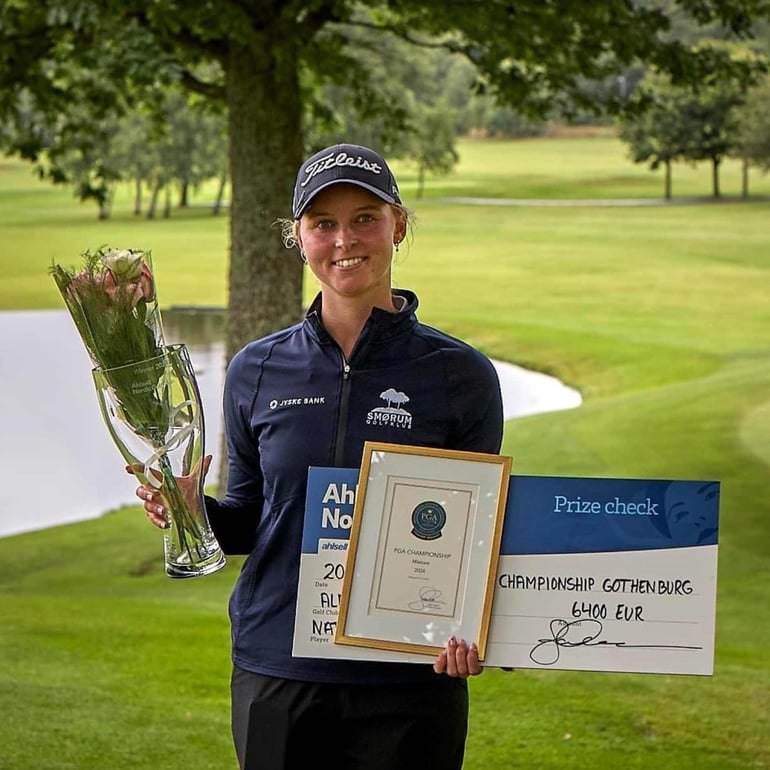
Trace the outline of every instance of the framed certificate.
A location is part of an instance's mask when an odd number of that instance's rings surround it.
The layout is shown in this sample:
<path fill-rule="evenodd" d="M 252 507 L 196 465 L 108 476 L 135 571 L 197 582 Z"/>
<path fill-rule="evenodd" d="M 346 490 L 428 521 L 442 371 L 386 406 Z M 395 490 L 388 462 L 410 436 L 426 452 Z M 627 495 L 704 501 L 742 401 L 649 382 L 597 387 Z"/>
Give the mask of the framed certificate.
<path fill-rule="evenodd" d="M 364 447 L 335 637 L 337 643 L 391 650 L 432 654 L 441 651 L 451 636 L 477 643 L 481 660 L 484 656 L 511 465 L 511 457 L 470 452 L 367 442 Z"/>

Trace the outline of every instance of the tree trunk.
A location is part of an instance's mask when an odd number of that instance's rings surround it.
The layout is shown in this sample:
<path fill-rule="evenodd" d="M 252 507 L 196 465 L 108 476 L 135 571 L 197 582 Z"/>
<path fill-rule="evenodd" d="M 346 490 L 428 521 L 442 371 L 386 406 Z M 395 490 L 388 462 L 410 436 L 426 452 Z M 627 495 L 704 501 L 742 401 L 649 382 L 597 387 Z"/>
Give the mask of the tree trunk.
<path fill-rule="evenodd" d="M 232 195 L 230 224 L 231 248 L 229 283 L 230 290 L 226 356 L 228 360 L 249 341 L 296 322 L 301 315 L 302 263 L 284 248 L 279 231 L 272 226 L 278 219 L 290 217 L 294 178 L 302 158 L 300 94 L 295 59 L 286 53 L 286 41 L 271 41 L 269 33 L 264 33 L 248 47 L 244 46 L 231 51 L 228 62 L 227 78 L 230 148 L 229 152 Z M 282 52 L 280 58 L 271 58 L 272 45 Z"/>
<path fill-rule="evenodd" d="M 141 214 L 142 202 L 142 184 L 141 180 L 138 176 L 135 181 L 134 208 L 133 212 L 135 216 L 139 216 Z"/>
<path fill-rule="evenodd" d="M 164 206 L 163 217 L 166 219 L 170 218 L 171 214 L 172 203 L 171 196 L 171 185 L 166 185 L 165 190 L 165 201 Z"/>
<path fill-rule="evenodd" d="M 744 158 L 742 162 L 742 199 L 748 199 L 749 195 L 749 164 L 748 160 Z"/>
<path fill-rule="evenodd" d="M 715 157 L 716 158 L 712 158 L 712 177 L 713 193 L 713 197 L 717 199 L 721 197 L 719 182 L 719 171 L 720 159 Z"/>
<path fill-rule="evenodd" d="M 290 47 L 300 48 L 304 41 L 295 36 L 283 39 L 269 28 L 249 36 L 248 44 L 232 44 L 226 64 L 226 88 L 228 109 L 229 149 L 231 189 L 229 297 L 225 356 L 227 361 L 245 344 L 268 333 L 297 322 L 301 316 L 302 262 L 283 246 L 279 230 L 273 227 L 276 220 L 291 216 L 294 177 L 302 160 L 301 101 L 297 70 L 298 55 Z M 223 492 L 226 478 L 226 456 L 223 452 L 220 465 L 219 487 Z"/>
<path fill-rule="evenodd" d="M 665 160 L 665 185 L 664 196 L 667 201 L 671 200 L 672 194 L 672 165 L 670 160 Z"/>
<path fill-rule="evenodd" d="M 216 216 L 220 213 L 228 176 L 226 171 L 220 175 L 218 189 L 214 204 L 212 211 L 212 214 Z"/>
<path fill-rule="evenodd" d="M 104 192 L 104 195 L 99 200 L 99 209 L 98 220 L 103 221 L 109 219 L 111 213 L 111 209 L 113 194 L 109 189 Z"/>
<path fill-rule="evenodd" d="M 163 182 L 156 182 L 153 187 L 151 197 L 150 203 L 148 208 L 147 217 L 149 219 L 153 219 L 156 211 L 158 198 L 163 186 Z"/>
<path fill-rule="evenodd" d="M 185 208 L 189 206 L 189 180 L 183 180 L 181 184 L 180 191 L 180 195 L 179 208 Z"/>

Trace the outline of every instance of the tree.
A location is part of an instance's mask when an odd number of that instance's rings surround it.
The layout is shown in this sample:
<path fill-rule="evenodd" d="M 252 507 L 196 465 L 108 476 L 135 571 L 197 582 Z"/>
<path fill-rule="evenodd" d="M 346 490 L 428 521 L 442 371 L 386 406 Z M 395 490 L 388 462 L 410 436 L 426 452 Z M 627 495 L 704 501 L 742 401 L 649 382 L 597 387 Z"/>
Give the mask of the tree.
<path fill-rule="evenodd" d="M 39 176 L 56 184 L 72 184 L 80 201 L 92 200 L 97 203 L 100 220 L 109 217 L 115 185 L 120 178 L 120 165 L 122 157 L 116 138 L 122 125 L 114 113 L 95 110 L 75 98 L 67 110 L 50 119 L 40 110 L 30 92 L 20 91 L 11 115 L 6 117 L 0 135 L 0 143 L 6 150 L 34 163 Z"/>
<path fill-rule="evenodd" d="M 583 109 L 592 106 L 592 94 L 579 93 L 578 76 L 601 80 L 639 59 L 670 73 L 676 82 L 697 82 L 713 71 L 743 67 L 718 50 L 692 50 L 664 34 L 671 24 L 662 9 L 625 0 L 598 0 L 588 3 L 499 0 L 493 3 L 446 3 L 442 0 L 222 0 L 25 0 L 4 0 L 0 5 L 0 116 L 12 109 L 21 88 L 26 88 L 42 111 L 53 116 L 71 100 L 70 83 L 89 67 L 100 76 L 80 89 L 80 100 L 118 104 L 125 94 L 174 81 L 207 98 L 224 100 L 227 107 L 232 195 L 229 318 L 227 340 L 228 357 L 248 340 L 296 320 L 300 311 L 302 271 L 298 260 L 288 259 L 272 225 L 287 212 L 294 176 L 306 148 L 307 120 L 319 106 L 312 98 L 321 83 L 343 85 L 363 114 L 398 108 L 398 103 L 378 103 L 365 66 L 351 52 L 357 30 L 395 37 L 421 47 L 441 47 L 467 57 L 478 71 L 475 87 L 533 114 L 545 113 L 564 97 Z M 705 24 L 717 19 L 731 34 L 749 35 L 754 18 L 770 16 L 766 0 L 679 0 L 675 6 Z"/>
<path fill-rule="evenodd" d="M 684 102 L 680 116 L 687 139 L 683 155 L 688 161 L 695 162 L 708 159 L 712 167 L 712 193 L 714 198 L 720 198 L 719 170 L 722 161 L 731 149 L 736 130 L 735 109 L 743 100 L 742 95 L 728 86 L 717 85 L 707 89 L 699 94 L 694 94 Z"/>
<path fill-rule="evenodd" d="M 136 110 L 129 120 L 118 121 L 118 129 L 115 138 L 116 151 L 118 155 L 122 180 L 134 181 L 134 201 L 133 212 L 136 217 L 142 213 L 142 195 L 143 185 L 148 179 L 154 164 L 154 154 L 151 150 L 151 128 L 149 116 L 143 110 Z"/>
<path fill-rule="evenodd" d="M 753 164 L 765 173 L 770 172 L 770 77 L 766 77 L 763 81 L 750 90 L 744 103 L 738 110 L 736 118 L 738 126 L 733 146 L 732 153 L 743 160 L 743 196 L 748 197 L 748 167 Z"/>
<path fill-rule="evenodd" d="M 159 104 L 153 107 L 152 128 L 148 136 L 147 154 L 154 160 L 144 177 L 152 186 L 152 201 L 147 215 L 153 218 L 159 194 L 166 190 L 165 218 L 171 215 L 170 195 L 172 186 L 177 185 L 179 189 L 179 207 L 187 207 L 190 188 L 196 190 L 202 182 L 215 177 L 220 178 L 220 198 L 227 165 L 226 159 L 225 120 L 219 111 L 209 109 L 175 87 L 165 91 Z M 221 204 L 221 199 L 215 203 L 215 211 Z"/>
<path fill-rule="evenodd" d="M 379 395 L 380 397 L 388 403 L 388 408 L 392 408 L 392 404 L 396 404 L 396 408 L 401 408 L 403 404 L 407 403 L 410 399 L 406 394 L 400 391 L 396 391 L 394 388 L 390 388 Z"/>
<path fill-rule="evenodd" d="M 744 102 L 750 81 L 727 74 L 721 77 L 711 77 L 700 83 L 675 85 L 669 75 L 654 71 L 647 73 L 639 88 L 651 102 L 643 114 L 631 114 L 621 120 L 621 138 L 628 142 L 635 162 L 649 161 L 653 170 L 663 163 L 666 169 L 666 199 L 671 196 L 671 163 L 678 158 L 692 163 L 708 159 L 712 167 L 712 191 L 715 198 L 720 198 L 719 171 L 722 160 L 731 150 L 736 140 L 737 122 L 737 108 Z M 756 55 L 747 50 L 716 41 L 712 44 L 719 50 L 723 50 L 736 61 L 757 62 Z"/>
<path fill-rule="evenodd" d="M 115 119 L 105 119 L 100 122 L 97 130 L 83 131 L 79 129 L 88 118 L 87 111 L 76 111 L 76 117 L 67 121 L 60 129 L 66 140 L 50 149 L 38 164 L 39 175 L 50 179 L 57 184 L 73 184 L 78 198 L 82 201 L 94 200 L 98 207 L 98 217 L 102 220 L 109 218 L 116 184 L 120 179 L 120 162 L 113 138 L 119 129 Z"/>
<path fill-rule="evenodd" d="M 375 147 L 389 157 L 407 158 L 416 164 L 418 172 L 417 198 L 422 198 L 426 173 L 443 174 L 449 173 L 459 158 L 455 149 L 455 110 L 449 107 L 444 94 L 446 75 L 461 58 L 457 55 L 438 49 L 416 47 L 392 35 L 385 35 L 365 29 L 352 32 L 350 40 L 355 40 L 355 49 L 350 52 L 367 71 L 370 85 L 383 105 L 398 105 L 395 109 L 385 106 L 382 112 L 364 122 L 349 99 L 346 89 L 336 86 L 327 86 L 322 89 L 319 100 L 324 108 L 322 120 L 316 111 L 315 130 L 309 136 L 314 146 L 324 146 L 337 142 L 346 141 Z M 454 103 L 463 107 L 472 96 L 466 81 L 462 97 L 455 92 Z"/>
<path fill-rule="evenodd" d="M 632 160 L 636 163 L 649 162 L 650 169 L 657 170 L 661 165 L 665 168 L 664 181 L 664 198 L 669 201 L 672 196 L 672 163 L 683 156 L 687 141 L 686 133 L 681 116 L 682 93 L 672 87 L 669 79 L 657 73 L 648 73 L 642 85 L 651 98 L 650 103 L 643 113 L 625 115 L 620 121 L 620 138 L 628 144 Z"/>
<path fill-rule="evenodd" d="M 665 168 L 665 199 L 671 199 L 671 167 L 674 160 L 681 159 L 694 163 L 707 159 L 712 165 L 712 193 L 715 198 L 720 198 L 719 170 L 722 160 L 732 147 L 736 125 L 734 108 L 743 101 L 740 93 L 726 85 L 711 86 L 697 91 L 674 87 L 667 82 L 655 88 L 654 104 L 641 115 L 631 117 L 621 122 L 620 136 L 629 144 L 634 162 L 650 162 L 650 169 L 656 169 L 662 164 Z"/>
<path fill-rule="evenodd" d="M 417 199 L 422 198 L 426 172 L 442 175 L 450 172 L 459 159 L 455 146 L 455 135 L 453 114 L 446 105 L 420 107 L 415 117 L 416 125 L 409 141 L 410 155 L 417 162 L 418 178 Z"/>
<path fill-rule="evenodd" d="M 212 214 L 216 215 L 220 213 L 228 177 L 228 149 L 226 117 L 219 111 L 206 109 L 199 115 L 197 150 L 198 157 L 197 168 L 197 176 L 198 180 L 218 179 L 218 188 L 212 208 Z"/>

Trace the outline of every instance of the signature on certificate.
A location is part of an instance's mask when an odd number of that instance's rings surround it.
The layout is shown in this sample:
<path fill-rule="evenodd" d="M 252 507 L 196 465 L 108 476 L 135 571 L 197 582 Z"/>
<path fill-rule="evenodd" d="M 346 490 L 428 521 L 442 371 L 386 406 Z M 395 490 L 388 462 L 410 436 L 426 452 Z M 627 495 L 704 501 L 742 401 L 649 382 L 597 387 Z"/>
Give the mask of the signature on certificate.
<path fill-rule="evenodd" d="M 436 588 L 425 586 L 420 588 L 417 599 L 409 603 L 409 608 L 413 610 L 417 610 L 421 611 L 427 608 L 432 609 L 438 609 L 446 603 L 441 599 L 441 591 Z"/>
<path fill-rule="evenodd" d="M 537 644 L 533 647 L 529 654 L 530 659 L 537 664 L 546 666 L 555 664 L 559 660 L 561 648 L 593 647 L 601 646 L 631 649 L 647 648 L 652 649 L 669 649 L 698 650 L 703 648 L 698 646 L 649 644 L 629 644 L 624 641 L 610 641 L 598 639 L 603 630 L 602 622 L 592 619 L 581 619 L 570 622 L 560 619 L 552 619 L 549 625 L 551 637 L 539 639 Z"/>

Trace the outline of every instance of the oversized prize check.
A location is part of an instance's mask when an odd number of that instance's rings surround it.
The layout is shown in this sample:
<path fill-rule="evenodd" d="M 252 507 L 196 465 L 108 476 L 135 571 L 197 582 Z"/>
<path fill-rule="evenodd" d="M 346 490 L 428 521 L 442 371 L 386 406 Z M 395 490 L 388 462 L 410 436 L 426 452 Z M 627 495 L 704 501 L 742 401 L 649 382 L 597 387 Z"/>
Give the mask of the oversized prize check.
<path fill-rule="evenodd" d="M 707 675 L 713 674 L 720 482 L 511 476 L 509 487 L 484 665 L 494 667 Z M 433 658 L 422 654 L 335 644 L 334 640 L 358 475 L 358 469 L 316 467 L 309 470 L 293 647 L 294 657 L 305 657 L 426 663 Z"/>

